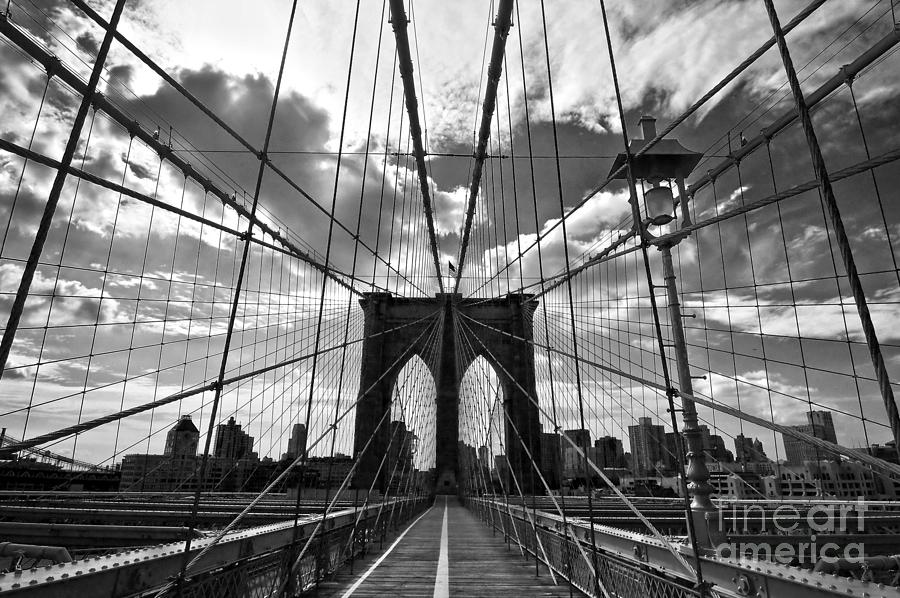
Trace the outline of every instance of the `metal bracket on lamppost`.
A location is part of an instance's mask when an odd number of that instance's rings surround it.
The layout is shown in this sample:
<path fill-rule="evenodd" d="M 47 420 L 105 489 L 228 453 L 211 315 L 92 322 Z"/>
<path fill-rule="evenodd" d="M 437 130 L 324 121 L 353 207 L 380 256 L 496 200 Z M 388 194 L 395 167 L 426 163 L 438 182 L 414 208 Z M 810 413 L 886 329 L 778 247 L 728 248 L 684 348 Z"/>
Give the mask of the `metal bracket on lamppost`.
<path fill-rule="evenodd" d="M 666 290 L 669 317 L 672 334 L 671 345 L 675 356 L 678 389 L 670 388 L 667 394 L 681 397 L 681 409 L 670 408 L 682 413 L 684 442 L 687 446 L 685 472 L 688 492 L 691 498 L 690 514 L 699 548 L 710 548 L 720 540 L 721 532 L 710 527 L 711 520 L 718 512 L 710 499 L 713 489 L 709 482 L 709 474 L 703 449 L 703 439 L 695 403 L 686 397 L 694 395 L 688 354 L 672 256 L 672 248 L 690 235 L 691 220 L 687 204 L 689 200 L 684 181 L 703 156 L 686 148 L 675 139 L 661 139 L 645 151 L 645 146 L 657 136 L 654 117 L 642 116 L 639 123 L 645 139 L 633 139 L 630 144 L 632 177 L 649 182 L 650 186 L 643 194 L 647 217 L 636 223 L 642 241 L 657 248 L 662 254 L 664 285 L 655 285 Z M 682 218 L 680 231 L 662 241 L 648 230 L 652 226 L 664 226 L 675 221 L 676 202 L 670 184 L 674 180 L 679 193 L 678 202 Z M 623 153 L 618 155 L 611 168 L 611 175 L 628 161 L 628 155 Z M 624 178 L 628 174 L 619 174 L 616 178 Z M 637 202 L 638 198 L 633 196 L 632 201 Z"/>

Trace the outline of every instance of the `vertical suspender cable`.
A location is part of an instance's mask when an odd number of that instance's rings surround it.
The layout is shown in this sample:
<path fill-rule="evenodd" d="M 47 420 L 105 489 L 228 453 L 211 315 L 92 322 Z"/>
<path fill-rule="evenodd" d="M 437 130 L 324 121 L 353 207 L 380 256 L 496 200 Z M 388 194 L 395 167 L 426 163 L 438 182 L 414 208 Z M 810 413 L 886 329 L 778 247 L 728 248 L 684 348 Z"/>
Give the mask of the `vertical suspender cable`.
<path fill-rule="evenodd" d="M 518 3 L 516 3 L 516 18 L 519 23 L 518 36 L 519 55 L 522 79 L 523 104 L 525 115 L 526 135 L 528 152 L 533 214 L 535 231 L 539 234 L 541 229 L 538 214 L 536 180 L 534 166 L 533 143 L 530 125 L 530 117 L 528 105 L 528 90 L 524 60 L 524 48 L 522 36 L 522 20 L 519 9 Z M 562 464 L 564 459 L 563 446 L 559 439 L 560 429 L 558 423 L 557 402 L 553 372 L 553 362 L 549 348 L 550 343 L 547 307 L 546 302 L 542 310 L 543 325 L 545 336 L 545 344 L 548 348 L 546 353 L 548 364 L 548 384 L 550 392 L 551 408 L 550 412 L 555 444 L 552 469 L 558 469 L 559 479 L 553 479 L 557 486 L 561 488 Z M 545 291 L 545 282 L 543 264 L 543 254 L 540 242 L 536 243 L 538 259 L 538 273 L 542 295 Z M 560 491 L 560 510 L 563 521 L 563 529 L 568 530 L 570 524 L 567 520 L 565 498 Z M 566 566 L 571 570 L 572 566 L 570 553 L 566 550 Z M 570 578 L 569 592 L 572 597 L 572 584 Z M 520 246 L 517 259 L 522 257 L 522 251 Z M 520 270 L 524 264 L 520 262 Z"/>
<path fill-rule="evenodd" d="M 647 248 L 647 241 L 644 235 L 640 233 L 638 240 L 641 249 L 653 316 L 655 332 L 659 350 L 661 367 L 667 392 L 672 426 L 676 441 L 676 458 L 683 483 L 684 493 L 685 517 L 689 538 L 694 554 L 698 588 L 703 596 L 705 591 L 697 536 L 691 504 L 691 498 L 687 490 L 687 479 L 685 469 L 685 454 L 683 440 L 678 430 L 673 401 L 674 395 L 665 350 L 655 292 L 650 269 Z M 634 229 L 639 230 L 641 226 L 633 164 L 633 157 L 630 150 L 624 111 L 606 9 L 604 0 L 600 1 L 609 60 L 616 98 L 626 160 L 627 173 Z"/>
<path fill-rule="evenodd" d="M 584 403 L 578 345 L 578 339 L 574 308 L 574 300 L 571 281 L 567 229 L 565 219 L 565 211 L 562 182 L 561 166 L 559 155 L 559 143 L 555 115 L 555 106 L 552 82 L 552 77 L 547 26 L 544 0 L 541 0 L 541 14 L 543 29 L 544 47 L 548 81 L 548 92 L 550 103 L 555 162 L 557 189 L 562 228 L 564 259 L 565 268 L 567 273 L 566 285 L 569 307 L 569 318 L 572 331 L 572 346 L 574 361 L 575 378 L 580 426 L 582 430 L 586 429 L 584 414 Z M 587 463 L 588 457 L 588 447 L 586 435 L 583 435 L 583 468 L 585 477 L 590 526 L 590 536 L 592 548 L 592 558 L 595 589 L 600 589 L 597 565 L 597 549 L 594 525 L 593 503 L 591 481 Z"/>

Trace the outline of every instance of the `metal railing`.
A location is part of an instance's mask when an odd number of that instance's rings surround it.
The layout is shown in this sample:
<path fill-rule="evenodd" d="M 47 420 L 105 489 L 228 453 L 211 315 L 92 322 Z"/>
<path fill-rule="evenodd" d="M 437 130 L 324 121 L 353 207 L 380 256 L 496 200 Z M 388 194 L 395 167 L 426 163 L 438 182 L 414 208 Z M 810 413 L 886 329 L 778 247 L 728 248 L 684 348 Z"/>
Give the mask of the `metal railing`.
<path fill-rule="evenodd" d="M 607 594 L 612 597 L 633 598 L 663 597 L 668 598 L 691 598 L 701 595 L 689 579 L 673 575 L 667 575 L 651 566 L 640 564 L 599 548 L 595 554 L 591 554 L 591 545 L 577 523 L 570 521 L 565 525 L 543 512 L 528 513 L 523 507 L 510 504 L 499 505 L 492 500 L 468 498 L 466 503 L 483 521 L 505 535 L 516 539 L 524 550 L 534 556 L 580 591 L 590 596 Z M 599 580 L 605 590 L 598 590 L 593 567 L 597 568 Z"/>
<path fill-rule="evenodd" d="M 321 516 L 307 517 L 294 530 L 294 521 L 289 521 L 230 532 L 211 548 L 188 574 L 174 595 L 202 598 L 261 598 L 271 596 L 296 596 L 310 589 L 341 566 L 365 554 L 370 544 L 382 537 L 392 528 L 420 513 L 432 503 L 431 496 L 372 504 L 362 509 L 348 508 L 329 513 L 316 533 Z M 0 594 L 11 596 L 69 597 L 74 596 L 114 598 L 154 596 L 177 576 L 184 558 L 184 542 L 176 542 L 45 567 L 0 574 Z M 197 554 L 212 542 L 212 538 L 192 541 L 190 555 Z"/>
<path fill-rule="evenodd" d="M 591 524 L 582 518 L 568 517 L 566 521 L 558 515 L 487 497 L 466 497 L 465 503 L 484 523 L 501 533 L 574 587 L 587 595 L 608 598 L 659 598 L 728 597 L 789 598 L 857 596 L 900 598 L 900 588 L 878 583 L 750 558 L 724 558 L 711 553 L 696 558 L 684 538 L 674 537 L 670 540 L 677 551 L 692 563 L 698 561 L 702 565 L 703 585 L 698 585 L 693 571 L 688 571 L 657 538 L 593 523 L 596 551 L 592 550 Z"/>

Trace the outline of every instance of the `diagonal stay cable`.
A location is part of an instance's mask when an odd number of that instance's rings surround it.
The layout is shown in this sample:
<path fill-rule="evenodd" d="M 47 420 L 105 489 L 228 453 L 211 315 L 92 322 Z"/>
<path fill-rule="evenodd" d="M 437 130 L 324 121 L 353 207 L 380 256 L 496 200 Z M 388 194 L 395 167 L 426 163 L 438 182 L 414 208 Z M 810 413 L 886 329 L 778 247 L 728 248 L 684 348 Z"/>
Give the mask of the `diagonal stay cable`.
<path fill-rule="evenodd" d="M 410 132 L 414 147 L 414 151 L 429 237 L 431 251 L 440 292 L 444 294 L 444 288 L 437 243 L 429 181 L 422 138 L 422 131 L 418 113 L 418 106 L 410 47 L 407 30 L 408 20 L 405 12 L 403 0 L 390 0 L 391 21 L 395 35 L 400 74 L 404 89 Z"/>
<path fill-rule="evenodd" d="M 774 38 L 768 41 L 749 58 L 736 67 L 699 100 L 668 125 L 664 128 L 662 133 L 644 145 L 633 154 L 636 159 L 654 147 L 663 137 L 693 114 L 726 85 L 742 73 L 774 43 Z M 624 164 L 612 173 L 601 183 L 584 194 L 581 200 L 577 203 L 544 231 L 538 231 L 533 241 L 501 270 L 494 275 L 499 275 L 507 268 L 521 260 L 523 256 L 545 239 L 565 220 L 569 218 L 625 171 L 626 165 Z M 815 0 L 784 26 L 784 31 L 788 32 L 800 24 L 822 4 L 824 0 Z"/>
<path fill-rule="evenodd" d="M 50 232 L 62 190 L 68 176 L 66 168 L 70 166 L 77 150 L 86 118 L 91 105 L 91 97 L 96 92 L 113 39 L 113 35 L 124 8 L 124 0 L 116 0 L 108 29 L 98 50 L 89 80 L 85 86 L 87 93 L 83 95 L 73 121 L 61 160 L 62 168 L 56 170 L 53 182 L 21 277 L 0 344 L 0 379 L 2 377 L 31 288 L 39 260 Z M 4 17 L 3 24 L 9 20 Z"/>
<path fill-rule="evenodd" d="M 487 71 L 487 83 L 482 111 L 482 115 L 473 165 L 465 218 L 465 222 L 456 271 L 453 294 L 458 292 L 461 277 L 463 272 L 478 192 L 481 182 L 483 167 L 487 154 L 487 144 L 491 134 L 491 126 L 505 54 L 506 41 L 510 30 L 514 0 L 500 0 L 498 11 L 494 24 L 495 29 L 490 60 Z"/>
<path fill-rule="evenodd" d="M 816 178 L 776 193 L 721 212 L 704 220 L 681 227 L 677 232 L 660 235 L 653 241 L 657 244 L 669 242 L 680 236 L 768 206 L 818 188 L 819 182 Z M 543 282 L 551 281 L 554 288 L 562 284 L 568 276 L 573 277 L 592 267 L 640 250 L 640 245 L 635 245 L 616 251 L 634 237 L 635 233 L 631 231 L 582 264 L 571 269 L 569 274 L 564 273 L 547 279 Z M 864 172 L 871 171 L 881 166 L 900 160 L 900 148 L 889 151 L 841 170 L 830 173 L 830 180 L 834 182 L 855 176 Z"/>
<path fill-rule="evenodd" d="M 35 162 L 52 168 L 64 170 L 70 174 L 95 185 L 108 189 L 206 226 L 239 237 L 245 234 L 237 230 L 145 194 L 135 190 L 103 178 L 73 166 L 64 167 L 59 161 L 4 139 L 0 139 L 0 149 L 23 157 Z M 295 257 L 315 268 L 352 293 L 358 295 L 363 293 L 348 283 L 343 278 L 353 281 L 362 282 L 359 278 L 353 277 L 333 267 L 321 264 L 306 252 L 289 244 L 283 243 L 281 247 L 252 235 L 249 239 L 255 244 Z"/>
<path fill-rule="evenodd" d="M 233 209 L 242 217 L 250 219 L 249 210 L 210 179 L 177 154 L 177 149 L 169 146 L 157 139 L 137 121 L 127 114 L 102 93 L 96 92 L 91 95 L 91 101 L 95 109 L 103 111 L 115 122 L 125 128 L 132 137 L 136 137 L 158 154 L 184 173 L 185 177 L 192 179 L 207 192 L 215 196 L 225 205 Z M 60 61 L 25 32 L 14 25 L 4 13 L 0 12 L 0 32 L 76 92 L 85 93 L 87 86 L 76 73 L 64 65 Z M 340 284 L 347 284 L 328 272 L 327 264 L 320 264 L 306 252 L 299 248 L 283 234 L 255 215 L 252 220 L 260 230 L 302 258 L 308 256 L 311 264 Z M 303 197 L 317 210 L 327 217 L 329 212 L 307 191 L 275 164 L 263 152 L 253 151 L 254 156 L 258 157 L 269 169 Z M 359 244 L 390 269 L 402 274 L 374 249 L 360 239 Z M 353 232 L 340 219 L 334 223 L 353 239 Z"/>
<path fill-rule="evenodd" d="M 184 97 L 246 149 L 257 157 L 265 162 L 270 169 L 305 198 L 310 201 L 324 213 L 324 209 L 308 192 L 303 189 L 286 173 L 271 162 L 270 155 L 280 153 L 268 151 L 264 152 L 255 147 L 229 125 L 207 105 L 194 95 L 164 69 L 142 51 L 122 33 L 118 30 L 114 32 L 116 40 L 121 44 L 176 91 Z M 106 29 L 108 25 L 104 19 L 83 0 L 69 0 L 102 28 Z M 390 267 L 389 263 L 380 256 L 357 236 L 356 240 L 377 258 Z M 337 225 L 344 230 L 347 234 L 352 235 L 352 231 L 338 219 Z M 207 153 L 200 149 L 199 153 Z"/>

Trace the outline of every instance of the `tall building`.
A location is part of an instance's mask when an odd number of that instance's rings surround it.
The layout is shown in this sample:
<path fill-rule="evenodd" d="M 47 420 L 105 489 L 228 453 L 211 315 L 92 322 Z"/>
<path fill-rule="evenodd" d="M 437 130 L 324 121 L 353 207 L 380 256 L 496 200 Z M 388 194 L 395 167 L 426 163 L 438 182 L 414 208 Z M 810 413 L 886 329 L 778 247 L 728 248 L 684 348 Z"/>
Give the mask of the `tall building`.
<path fill-rule="evenodd" d="M 807 461 L 813 461 L 834 460 L 835 458 L 832 454 L 825 452 L 802 440 L 783 434 L 783 441 L 785 448 L 785 456 L 788 464 L 802 464 Z M 808 423 L 803 425 L 791 426 L 795 430 L 833 443 L 837 441 L 831 412 L 811 411 L 806 413 Z"/>
<path fill-rule="evenodd" d="M 564 457 L 563 470 L 565 478 L 584 478 L 588 477 L 593 479 L 596 475 L 594 468 L 582 457 L 582 450 L 577 450 L 570 446 L 564 447 Z M 599 468 L 603 468 L 616 467 L 613 465 L 607 465 L 603 462 L 605 457 L 603 448 L 595 446 L 589 447 L 583 451 L 588 460 Z"/>
<path fill-rule="evenodd" d="M 900 464 L 900 458 L 899 460 L 895 442 L 892 439 L 883 445 L 873 444 L 865 450 L 871 455 L 892 463 L 896 463 Z"/>
<path fill-rule="evenodd" d="M 395 488 L 402 487 L 414 472 L 414 457 L 417 451 L 418 437 L 412 429 L 407 428 L 406 423 L 395 419 L 391 424 L 390 431 L 388 435 L 389 449 L 383 467 L 382 475 L 388 482 L 388 488 Z M 458 452 L 460 464 L 463 464 L 464 452 Z M 460 442 L 457 450 L 461 451 L 464 444 Z"/>
<path fill-rule="evenodd" d="M 541 470 L 543 475 L 551 488 L 556 489 L 560 486 L 562 471 L 563 467 L 562 462 L 561 445 L 562 439 L 557 433 L 542 433 L 541 438 Z"/>
<path fill-rule="evenodd" d="M 509 477 L 509 466 L 505 454 L 501 454 L 499 455 L 495 455 L 494 460 L 494 476 L 501 481 L 501 482 L 506 488 L 508 493 L 510 480 Z"/>
<path fill-rule="evenodd" d="M 473 446 L 469 445 L 462 441 L 458 441 L 458 449 L 459 469 L 460 475 L 457 482 L 470 493 L 477 493 L 478 489 L 482 487 L 482 479 L 478 461 L 477 449 Z"/>
<path fill-rule="evenodd" d="M 676 434 L 673 432 L 665 432 L 665 445 L 661 457 L 661 461 L 663 465 L 662 470 L 666 472 L 674 472 L 679 470 L 677 460 L 678 448 L 676 442 Z M 683 447 L 687 453 L 687 446 L 682 435 Z"/>
<path fill-rule="evenodd" d="M 597 450 L 597 466 L 605 468 L 622 468 L 626 466 L 625 461 L 623 444 L 621 439 L 611 436 L 602 436 L 595 441 L 594 445 Z"/>
<path fill-rule="evenodd" d="M 724 440 L 720 435 L 712 434 L 707 425 L 701 425 L 699 426 L 703 449 L 707 456 L 707 459 L 718 462 L 733 462 L 734 458 L 733 454 L 725 446 Z"/>
<path fill-rule="evenodd" d="M 390 450 L 385 467 L 390 467 L 401 471 L 405 469 L 409 466 L 412 455 L 412 439 L 413 435 L 407 429 L 405 422 L 401 421 L 391 421 L 390 444 Z"/>
<path fill-rule="evenodd" d="M 813 426 L 821 436 L 816 436 L 832 443 L 837 444 L 836 433 L 831 412 L 825 411 L 811 411 L 807 413 L 809 424 Z"/>
<path fill-rule="evenodd" d="M 663 456 L 665 452 L 666 440 L 664 427 L 653 423 L 652 417 L 639 417 L 637 425 L 629 426 L 629 440 L 631 445 L 633 473 L 639 476 L 655 473 L 658 468 L 665 465 Z"/>
<path fill-rule="evenodd" d="M 591 445 L 590 431 L 586 429 L 572 429 L 570 430 L 565 430 L 564 434 L 569 438 L 580 448 L 590 447 Z M 567 446 L 570 446 L 567 442 Z"/>
<path fill-rule="evenodd" d="M 124 456 L 121 465 L 120 491 L 155 492 L 190 491 L 199 488 L 204 491 L 234 492 L 247 490 L 247 484 L 259 462 L 256 455 L 252 452 L 253 438 L 241 430 L 232 417 L 227 424 L 218 426 L 215 439 L 214 454 L 209 456 L 205 473 L 201 482 L 199 471 L 202 458 L 197 453 L 200 433 L 188 414 L 181 418 L 167 434 L 164 454 L 132 454 Z"/>
<path fill-rule="evenodd" d="M 490 461 L 489 450 L 487 446 L 483 445 L 478 448 L 478 457 L 481 467 L 490 469 Z"/>
<path fill-rule="evenodd" d="M 735 459 L 739 462 L 745 463 L 748 462 L 752 463 L 767 462 L 769 460 L 765 453 L 761 441 L 755 438 L 746 437 L 741 433 L 734 438 L 735 452 Z"/>
<path fill-rule="evenodd" d="M 305 424 L 297 423 L 293 425 L 291 436 L 288 443 L 288 449 L 285 457 L 292 459 L 296 459 L 305 450 L 307 438 L 307 432 Z"/>
<path fill-rule="evenodd" d="M 236 423 L 235 419 L 231 417 L 227 424 L 221 424 L 217 426 L 215 440 L 214 453 L 214 457 L 232 460 L 252 458 L 253 438 L 241 429 L 241 425 Z"/>
<path fill-rule="evenodd" d="M 175 457 L 192 457 L 196 455 L 199 443 L 199 431 L 193 422 L 190 415 L 183 415 L 167 434 L 164 452 L 164 456 Z"/>
<path fill-rule="evenodd" d="M 700 437 L 700 443 L 707 463 L 730 463 L 734 461 L 733 453 L 725 447 L 725 441 L 720 435 L 712 434 L 707 424 L 698 425 L 698 433 Z M 674 432 L 665 432 L 665 446 L 661 459 L 663 465 L 662 469 L 667 472 L 674 472 L 678 471 L 676 436 Z M 682 447 L 686 456 L 689 449 L 686 439 L 682 431 Z"/>

